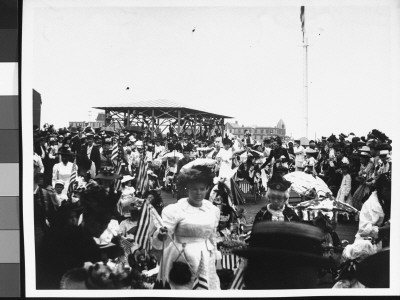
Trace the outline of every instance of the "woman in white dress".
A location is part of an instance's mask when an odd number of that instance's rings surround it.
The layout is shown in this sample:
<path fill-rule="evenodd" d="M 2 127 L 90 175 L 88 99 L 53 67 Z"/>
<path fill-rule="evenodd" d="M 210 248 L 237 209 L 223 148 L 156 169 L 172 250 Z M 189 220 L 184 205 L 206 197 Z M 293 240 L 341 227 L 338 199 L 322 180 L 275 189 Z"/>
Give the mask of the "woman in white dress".
<path fill-rule="evenodd" d="M 223 148 L 221 148 L 216 157 L 216 160 L 220 161 L 219 162 L 219 178 L 224 178 L 229 179 L 231 178 L 233 174 L 232 169 L 232 161 L 234 156 L 242 153 L 246 151 L 247 150 L 239 150 L 235 151 L 232 147 L 232 140 L 228 138 L 224 138 L 226 139 L 223 139 Z"/>
<path fill-rule="evenodd" d="M 153 248 L 160 250 L 164 249 L 159 274 L 159 280 L 164 283 L 168 282 L 172 289 L 192 289 L 196 274 L 199 268 L 201 257 L 203 258 L 209 289 L 220 290 L 220 283 L 216 271 L 216 247 L 215 238 L 220 216 L 220 210 L 209 201 L 204 198 L 209 188 L 213 182 L 213 174 L 209 168 L 205 166 L 195 166 L 187 170 L 183 170 L 178 177 L 178 184 L 184 186 L 188 186 L 188 198 L 182 198 L 177 203 L 166 206 L 162 212 L 163 227 L 159 228 L 156 232 L 153 239 Z"/>
<path fill-rule="evenodd" d="M 61 162 L 54 165 L 53 170 L 52 182 L 52 186 L 55 187 L 55 184 L 57 180 L 62 180 L 65 184 L 64 183 L 64 188 L 62 192 L 63 195 L 67 195 L 70 179 L 73 167 L 73 163 L 69 161 L 70 157 L 75 155 L 66 148 L 62 148 L 57 154 L 61 155 Z"/>

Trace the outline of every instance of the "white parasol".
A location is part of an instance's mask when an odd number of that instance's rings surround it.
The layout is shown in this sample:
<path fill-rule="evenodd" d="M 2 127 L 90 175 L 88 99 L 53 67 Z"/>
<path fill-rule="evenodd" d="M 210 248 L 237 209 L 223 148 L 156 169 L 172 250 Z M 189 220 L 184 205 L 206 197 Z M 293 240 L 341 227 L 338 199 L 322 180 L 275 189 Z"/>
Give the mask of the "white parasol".
<path fill-rule="evenodd" d="M 338 211 L 350 213 L 358 213 L 358 210 L 352 206 L 346 203 L 339 201 L 335 200 L 332 196 L 332 198 L 319 199 L 315 199 L 299 203 L 295 208 L 299 209 L 314 210 L 319 210 L 327 212 Z"/>
<path fill-rule="evenodd" d="M 198 158 L 190 162 L 182 167 L 182 170 L 187 170 L 193 167 L 194 166 L 203 166 L 214 167 L 217 162 L 217 160 L 206 158 Z"/>
<path fill-rule="evenodd" d="M 292 183 L 291 188 L 296 192 L 301 195 L 306 195 L 306 193 L 314 188 L 316 190 L 318 197 L 324 197 L 327 193 L 332 194 L 331 190 L 329 188 L 323 180 L 317 176 L 315 178 L 313 175 L 303 172 L 299 171 L 295 171 L 284 175 L 284 178 Z"/>
<path fill-rule="evenodd" d="M 162 156 L 163 161 L 164 160 L 170 158 L 176 158 L 180 159 L 184 157 L 183 154 L 175 150 L 170 152 L 169 152 Z"/>

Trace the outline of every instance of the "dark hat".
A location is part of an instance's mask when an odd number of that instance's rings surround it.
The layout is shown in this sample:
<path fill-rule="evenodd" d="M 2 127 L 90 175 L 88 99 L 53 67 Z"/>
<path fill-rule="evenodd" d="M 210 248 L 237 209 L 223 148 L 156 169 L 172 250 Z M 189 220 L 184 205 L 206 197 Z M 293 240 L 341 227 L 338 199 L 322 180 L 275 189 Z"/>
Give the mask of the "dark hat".
<path fill-rule="evenodd" d="M 115 172 L 113 168 L 114 167 L 109 166 L 105 167 L 99 172 L 94 179 L 112 180 L 116 179 L 120 179 L 124 176 L 115 173 Z"/>
<path fill-rule="evenodd" d="M 356 272 L 356 278 L 364 285 L 368 288 L 389 288 L 390 278 L 390 249 L 383 249 L 383 250 L 364 259 L 358 266 Z"/>
<path fill-rule="evenodd" d="M 312 264 L 325 265 L 329 265 L 329 259 L 323 256 L 322 242 L 324 238 L 324 234 L 318 227 L 306 224 L 286 222 L 276 222 L 265 221 L 256 223 L 253 227 L 249 242 L 249 246 L 246 248 L 234 250 L 234 253 L 246 258 L 263 259 L 267 257 L 279 259 L 296 258 L 303 261 L 307 261 Z"/>
<path fill-rule="evenodd" d="M 337 140 L 336 136 L 332 134 L 327 140 L 329 142 L 335 142 Z"/>
<path fill-rule="evenodd" d="M 366 143 L 362 141 L 358 141 L 356 144 L 358 145 L 356 146 L 365 146 L 366 144 Z"/>
<path fill-rule="evenodd" d="M 355 144 L 360 141 L 360 138 L 358 137 L 353 137 L 352 139 L 352 143 Z"/>
<path fill-rule="evenodd" d="M 58 153 L 57 151 L 57 155 L 68 155 L 72 156 L 76 155 L 74 154 L 70 151 L 68 147 L 63 147 L 61 148 L 60 149 Z"/>
<path fill-rule="evenodd" d="M 272 176 L 272 177 L 268 182 L 267 186 L 271 189 L 274 190 L 282 191 L 283 192 L 289 189 L 291 185 L 291 182 L 287 181 L 285 178 L 278 174 L 276 174 Z"/>
<path fill-rule="evenodd" d="M 191 147 L 187 146 L 186 145 L 183 149 L 183 152 L 191 152 Z"/>
<path fill-rule="evenodd" d="M 344 134 L 342 132 L 339 136 L 339 138 L 342 138 L 343 139 L 348 137 Z"/>
<path fill-rule="evenodd" d="M 78 133 L 78 132 L 77 128 L 73 126 L 73 127 L 70 128 L 70 133 Z"/>
<path fill-rule="evenodd" d="M 227 144 L 232 145 L 233 144 L 231 139 L 227 138 L 224 138 L 222 142 L 224 145 Z"/>
<path fill-rule="evenodd" d="M 327 138 L 323 136 L 321 138 L 322 141 L 326 141 Z"/>
<path fill-rule="evenodd" d="M 94 134 L 90 132 L 89 131 L 86 135 L 86 136 L 89 140 L 89 138 L 94 138 Z"/>

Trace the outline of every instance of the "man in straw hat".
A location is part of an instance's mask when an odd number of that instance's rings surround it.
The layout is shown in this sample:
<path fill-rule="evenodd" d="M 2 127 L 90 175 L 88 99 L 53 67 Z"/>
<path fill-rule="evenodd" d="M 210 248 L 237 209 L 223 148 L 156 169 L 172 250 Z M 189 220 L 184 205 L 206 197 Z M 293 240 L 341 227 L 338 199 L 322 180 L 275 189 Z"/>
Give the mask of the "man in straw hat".
<path fill-rule="evenodd" d="M 249 242 L 249 246 L 243 249 L 235 250 L 235 253 L 247 259 L 247 266 L 245 267 L 243 277 L 245 289 L 308 289 L 317 287 L 319 280 L 319 274 L 321 267 L 325 267 L 329 265 L 329 259 L 323 256 L 322 241 L 324 238 L 324 234 L 318 227 L 300 223 L 278 222 L 260 222 L 254 225 Z"/>

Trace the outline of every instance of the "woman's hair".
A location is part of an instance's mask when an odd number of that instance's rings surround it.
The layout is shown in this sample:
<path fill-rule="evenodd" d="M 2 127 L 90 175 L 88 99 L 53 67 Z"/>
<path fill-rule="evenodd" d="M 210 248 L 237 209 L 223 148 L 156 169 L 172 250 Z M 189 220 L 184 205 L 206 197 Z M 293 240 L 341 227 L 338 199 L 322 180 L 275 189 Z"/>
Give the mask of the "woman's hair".
<path fill-rule="evenodd" d="M 154 190 L 148 190 L 150 191 L 146 191 L 143 195 L 144 200 L 145 199 L 150 195 L 152 195 L 154 198 L 154 203 L 159 204 L 163 202 L 162 199 L 161 195 L 156 191 Z"/>
<path fill-rule="evenodd" d="M 177 178 L 177 185 L 181 187 L 185 187 L 193 183 L 203 183 L 207 185 L 208 186 L 212 186 L 213 182 L 214 175 L 210 168 L 206 166 L 195 166 L 188 170 L 182 171 L 181 171 Z"/>

